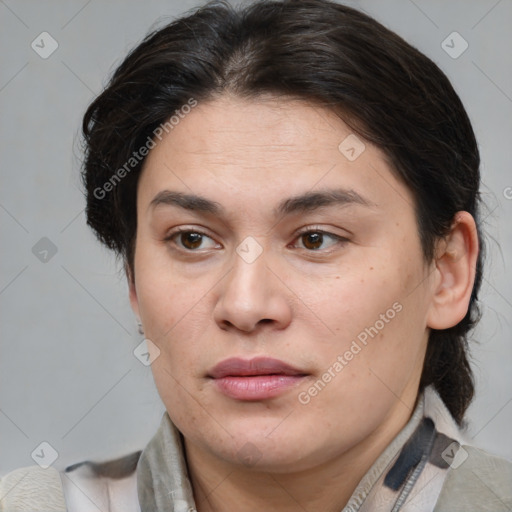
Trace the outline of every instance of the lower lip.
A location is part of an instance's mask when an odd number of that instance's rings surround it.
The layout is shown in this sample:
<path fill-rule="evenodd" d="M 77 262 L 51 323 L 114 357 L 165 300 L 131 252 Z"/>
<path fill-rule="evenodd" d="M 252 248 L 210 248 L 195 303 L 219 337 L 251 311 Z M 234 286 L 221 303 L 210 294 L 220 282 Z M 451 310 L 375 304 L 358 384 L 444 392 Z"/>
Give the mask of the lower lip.
<path fill-rule="evenodd" d="M 275 397 L 295 386 L 305 377 L 301 375 L 261 375 L 257 376 L 227 376 L 222 378 L 214 379 L 215 384 L 222 393 L 231 398 L 239 400 L 254 401 L 267 399 Z"/>

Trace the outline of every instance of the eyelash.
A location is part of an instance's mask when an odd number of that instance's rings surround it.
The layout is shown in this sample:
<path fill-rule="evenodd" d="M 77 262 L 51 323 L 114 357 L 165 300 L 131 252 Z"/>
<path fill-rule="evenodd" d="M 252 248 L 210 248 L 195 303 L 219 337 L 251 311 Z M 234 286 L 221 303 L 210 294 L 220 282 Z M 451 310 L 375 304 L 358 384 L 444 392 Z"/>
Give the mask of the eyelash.
<path fill-rule="evenodd" d="M 297 233 L 294 240 L 298 240 L 305 235 L 314 233 L 315 234 L 319 234 L 330 237 L 336 241 L 335 245 L 343 245 L 349 241 L 347 238 L 340 236 L 318 228 L 308 228 Z M 202 231 L 197 229 L 178 228 L 167 236 L 164 241 L 168 243 L 173 243 L 177 245 L 174 241 L 175 238 L 182 234 L 195 234 L 212 239 L 209 235 Z M 193 250 L 177 246 L 179 250 L 189 253 L 200 252 L 200 250 Z M 300 248 L 310 253 L 320 252 L 326 253 L 320 249 L 312 249 Z"/>
<path fill-rule="evenodd" d="M 348 239 L 339 235 L 323 230 L 319 228 L 308 228 L 301 231 L 296 235 L 295 240 L 300 239 L 304 235 L 313 233 L 316 234 L 320 234 L 323 236 L 327 236 L 331 238 L 337 242 L 332 245 L 334 246 L 339 245 L 343 245 L 348 242 Z M 303 249 L 309 252 L 313 253 L 317 252 L 321 252 L 326 253 L 326 250 L 322 251 L 321 249 L 312 249 L 314 250 Z"/>

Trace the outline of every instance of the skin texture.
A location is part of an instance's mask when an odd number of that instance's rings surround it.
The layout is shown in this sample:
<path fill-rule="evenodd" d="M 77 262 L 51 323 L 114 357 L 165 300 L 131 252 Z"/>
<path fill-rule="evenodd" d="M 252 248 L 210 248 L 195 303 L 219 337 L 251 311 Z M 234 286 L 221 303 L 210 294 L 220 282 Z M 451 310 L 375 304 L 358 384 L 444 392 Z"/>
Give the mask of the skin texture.
<path fill-rule="evenodd" d="M 464 211 L 457 214 L 450 237 L 439 242 L 435 261 L 426 262 L 422 254 L 411 192 L 393 173 L 380 150 L 366 142 L 364 151 L 351 162 L 337 147 L 353 131 L 335 114 L 306 102 L 265 97 L 247 100 L 225 95 L 195 107 L 148 155 L 139 183 L 137 201 L 138 220 L 134 268 L 129 277 L 131 302 L 148 338 L 160 352 L 151 366 L 156 386 L 170 417 L 184 435 L 189 469 L 199 511 L 303 510 L 339 511 L 373 462 L 409 419 L 416 401 L 429 328 L 446 328 L 459 322 L 466 312 L 474 277 L 474 265 L 478 248 L 473 218 Z M 269 400 L 238 401 L 221 394 L 208 375 L 216 364 L 229 357 L 248 359 L 259 356 L 278 358 L 307 374 L 298 384 Z M 352 202 L 274 216 L 274 207 L 295 195 L 341 188 L 358 193 L 367 204 Z M 219 203 L 226 211 L 219 216 L 166 204 L 150 205 L 153 199 L 164 190 L 195 194 Z M 373 326 L 378 328 L 357 353 L 337 372 L 334 365 L 363 331 Z M 249 235 L 258 243 L 262 253 L 250 264 L 236 250 Z M 316 393 L 307 391 L 331 368 L 331 380 Z M 205 234 L 204 238 L 173 234 L 177 227 Z M 333 235 L 315 236 L 320 229 Z M 395 315 L 385 313 L 394 306 Z"/>

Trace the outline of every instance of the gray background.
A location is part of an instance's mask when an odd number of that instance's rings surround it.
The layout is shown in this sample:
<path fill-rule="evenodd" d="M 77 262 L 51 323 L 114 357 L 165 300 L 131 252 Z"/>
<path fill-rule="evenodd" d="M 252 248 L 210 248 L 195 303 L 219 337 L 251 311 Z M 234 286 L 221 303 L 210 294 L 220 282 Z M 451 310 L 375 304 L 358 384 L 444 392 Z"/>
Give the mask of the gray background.
<path fill-rule="evenodd" d="M 0 475 L 19 466 L 34 465 L 31 453 L 45 440 L 58 452 L 55 468 L 88 458 L 102 460 L 144 447 L 156 429 L 164 409 L 155 390 L 150 371 L 133 356 L 133 349 L 142 341 L 127 299 L 127 288 L 118 263 L 95 240 L 85 225 L 84 206 L 78 175 L 80 162 L 79 125 L 85 108 L 106 82 L 107 76 L 134 45 L 158 22 L 158 26 L 201 2 L 168 0 L 124 1 L 75 0 L 66 2 L 42 0 L 0 0 L 0 134 L 1 168 L 0 213 L 2 253 L 0 264 L 1 351 L 0 366 Z M 488 207 L 483 216 L 490 235 L 486 277 L 482 293 L 484 317 L 474 336 L 479 342 L 473 345 L 478 394 L 468 416 L 477 445 L 512 459 L 511 425 L 512 421 L 512 345 L 510 339 L 512 304 L 512 282 L 510 274 L 512 194 L 511 155 L 512 117 L 512 0 L 464 0 L 375 0 L 351 3 L 377 18 L 432 58 L 449 76 L 470 114 L 481 147 L 484 194 Z M 45 30 L 58 42 L 58 50 L 44 60 L 30 47 L 33 40 Z M 467 50 L 455 60 L 446 53 L 440 44 L 455 30 L 470 44 Z M 34 247 L 45 236 L 58 249 L 44 258 L 45 240 Z"/>

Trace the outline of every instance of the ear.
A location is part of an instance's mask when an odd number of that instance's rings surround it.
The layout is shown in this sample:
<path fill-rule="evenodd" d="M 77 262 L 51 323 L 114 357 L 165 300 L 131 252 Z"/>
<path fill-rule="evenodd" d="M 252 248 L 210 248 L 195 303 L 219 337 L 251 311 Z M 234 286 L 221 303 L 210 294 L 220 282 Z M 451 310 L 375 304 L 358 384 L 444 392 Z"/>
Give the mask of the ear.
<path fill-rule="evenodd" d="M 140 323 L 140 316 L 138 300 L 135 284 L 135 280 L 134 275 L 128 264 L 125 264 L 125 272 L 129 288 L 129 296 L 131 307 Z"/>
<path fill-rule="evenodd" d="M 460 211 L 455 216 L 449 234 L 439 242 L 436 249 L 435 264 L 435 277 L 432 301 L 427 318 L 428 327 L 438 330 L 446 329 L 456 325 L 466 316 L 475 279 L 476 265 L 479 248 L 477 231 L 474 219 L 468 212 Z"/>

